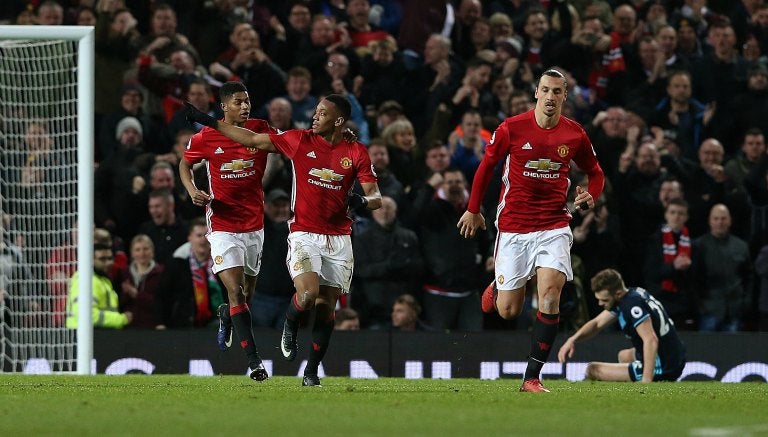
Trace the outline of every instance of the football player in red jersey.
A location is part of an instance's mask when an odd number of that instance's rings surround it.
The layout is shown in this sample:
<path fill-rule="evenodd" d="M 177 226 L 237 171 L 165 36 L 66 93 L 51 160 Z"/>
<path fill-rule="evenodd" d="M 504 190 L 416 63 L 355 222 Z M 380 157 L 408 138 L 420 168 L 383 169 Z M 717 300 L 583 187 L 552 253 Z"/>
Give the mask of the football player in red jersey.
<path fill-rule="evenodd" d="M 365 146 L 359 142 L 343 139 L 344 123 L 349 119 L 351 110 L 349 101 L 341 95 L 331 94 L 320 101 L 316 107 L 311 129 L 264 134 L 216 120 L 187 105 L 187 118 L 209 126 L 248 148 L 282 153 L 292 160 L 294 186 L 291 203 L 294 216 L 289 222 L 290 230 L 287 263 L 297 292 L 287 310 L 281 345 L 282 354 L 289 361 L 295 359 L 297 348 L 296 339 L 299 321 L 315 307 L 315 321 L 312 330 L 312 346 L 302 382 L 303 386 L 319 386 L 318 367 L 328 347 L 334 324 L 334 309 L 340 293 L 348 293 L 352 276 L 353 258 L 350 235 L 352 221 L 348 210 L 365 207 L 371 210 L 381 207 L 381 196 L 371 162 Z M 364 196 L 351 192 L 356 178 L 363 188 Z"/>
<path fill-rule="evenodd" d="M 196 290 L 207 286 L 207 275 L 204 270 L 210 269 L 219 276 L 227 290 L 230 305 L 222 304 L 219 308 L 219 331 L 217 337 L 220 349 L 224 350 L 231 345 L 233 328 L 249 361 L 249 376 L 258 382 L 267 379 L 268 375 L 257 352 L 251 328 L 251 317 L 247 303 L 254 292 L 259 271 L 264 238 L 264 197 L 262 183 L 268 153 L 261 150 L 247 149 L 213 129 L 206 127 L 192 136 L 180 164 L 180 177 L 194 204 L 206 207 L 207 237 L 211 245 L 212 265 L 200 268 L 200 275 L 193 275 Z M 220 89 L 219 93 L 225 122 L 251 129 L 257 132 L 278 132 L 263 120 L 249 118 L 251 104 L 246 87 L 241 82 L 227 82 Z M 191 166 L 205 160 L 209 182 L 208 192 L 204 191 L 195 186 Z"/>
<path fill-rule="evenodd" d="M 562 107 L 567 95 L 567 85 L 564 74 L 550 68 L 539 79 L 535 93 L 537 101 L 534 109 L 506 119 L 496 130 L 475 175 L 468 207 L 456 226 L 464 237 L 472 238 L 479 227 L 485 229 L 485 220 L 480 211 L 481 202 L 497 162 L 507 159 L 503 173 L 497 220 L 498 233 L 495 252 L 495 281 L 482 295 L 483 312 L 497 311 L 505 319 L 515 318 L 523 310 L 526 282 L 535 276 L 537 281 L 538 310 L 532 333 L 531 349 L 521 391 L 547 392 L 540 381 L 540 372 L 549 355 L 558 330 L 560 293 L 566 281 L 573 279 L 570 251 L 573 239 L 569 224 L 571 215 L 566 204 L 566 196 L 569 185 L 568 175 L 571 159 L 589 176 L 588 190 L 577 187 L 576 205 L 584 209 L 593 207 L 603 188 L 604 176 L 596 158 L 589 138 L 578 123 L 561 115 Z"/>

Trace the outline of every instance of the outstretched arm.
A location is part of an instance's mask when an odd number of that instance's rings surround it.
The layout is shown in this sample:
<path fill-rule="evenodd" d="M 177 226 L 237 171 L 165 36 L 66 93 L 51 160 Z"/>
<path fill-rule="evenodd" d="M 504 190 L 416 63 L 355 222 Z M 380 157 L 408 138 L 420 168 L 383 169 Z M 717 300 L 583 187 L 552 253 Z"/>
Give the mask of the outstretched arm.
<path fill-rule="evenodd" d="M 270 139 L 269 134 L 256 133 L 248 129 L 232 125 L 223 121 L 219 121 L 207 114 L 200 111 L 188 102 L 184 102 L 185 118 L 191 122 L 196 122 L 215 129 L 232 140 L 237 142 L 248 148 L 255 148 L 271 152 L 278 152 Z"/>
<path fill-rule="evenodd" d="M 559 362 L 564 363 L 569 359 L 572 358 L 575 351 L 575 342 L 591 338 L 598 333 L 608 325 L 613 322 L 616 318 L 610 311 L 604 310 L 594 318 L 583 325 L 579 330 L 566 340 L 566 341 L 561 347 L 558 353 L 558 358 Z"/>

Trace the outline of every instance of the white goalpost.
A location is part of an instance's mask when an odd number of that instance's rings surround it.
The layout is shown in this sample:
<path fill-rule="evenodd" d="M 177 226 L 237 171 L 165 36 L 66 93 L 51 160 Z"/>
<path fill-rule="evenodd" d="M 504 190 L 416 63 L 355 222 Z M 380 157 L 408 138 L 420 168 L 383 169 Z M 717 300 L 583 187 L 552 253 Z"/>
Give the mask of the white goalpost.
<path fill-rule="evenodd" d="M 94 57 L 94 28 L 89 26 L 0 26 L 0 232 L 0 372 L 50 373 L 71 372 L 90 375 L 93 355 L 93 334 L 91 308 L 92 282 L 85 280 L 79 281 L 78 330 L 65 328 L 68 276 L 77 269 L 82 277 L 91 277 L 93 269 Z"/>

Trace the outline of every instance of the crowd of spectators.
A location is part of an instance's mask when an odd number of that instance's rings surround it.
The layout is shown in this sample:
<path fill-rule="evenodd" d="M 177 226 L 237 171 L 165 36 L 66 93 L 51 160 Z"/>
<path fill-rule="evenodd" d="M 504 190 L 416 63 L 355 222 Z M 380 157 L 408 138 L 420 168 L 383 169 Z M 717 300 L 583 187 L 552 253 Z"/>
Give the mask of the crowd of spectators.
<path fill-rule="evenodd" d="M 356 264 L 352 293 L 342 306 L 355 308 L 361 329 L 392 329 L 392 306 L 407 305 L 421 319 L 416 325 L 439 330 L 526 329 L 525 316 L 517 325 L 480 312 L 479 294 L 493 277 L 493 226 L 473 240 L 461 239 L 455 225 L 466 206 L 473 175 L 496 126 L 505 118 L 531 109 L 534 82 L 544 69 L 555 67 L 567 76 L 569 91 L 564 113 L 584 125 L 606 176 L 606 190 L 592 210 L 576 212 L 572 222 L 575 281 L 566 288 L 561 311 L 572 327 L 600 311 L 589 289 L 589 278 L 604 268 L 618 268 L 629 285 L 644 287 L 664 302 L 681 330 L 768 330 L 768 157 L 765 140 L 768 124 L 768 4 L 763 0 L 317 0 L 302 1 L 194 0 L 123 0 L 39 1 L 3 0 L 0 19 L 9 24 L 93 25 L 96 33 L 95 133 L 96 225 L 113 233 L 116 247 L 130 255 L 130 261 L 114 279 L 121 310 L 134 313 L 130 327 L 205 326 L 206 307 L 192 308 L 195 284 L 209 283 L 208 291 L 221 289 L 193 256 L 206 253 L 194 231 L 204 210 L 193 207 L 178 179 L 178 167 L 186 142 L 201 126 L 188 124 L 179 111 L 185 99 L 212 116 L 221 117 L 216 91 L 224 81 L 241 80 L 249 90 L 253 115 L 280 129 L 309 128 L 317 98 L 332 92 L 346 95 L 354 108 L 349 125 L 368 148 L 384 196 L 384 207 L 369 216 L 360 215 L 353 226 Z M 264 183 L 269 209 L 263 275 L 257 286 L 256 322 L 277 327 L 283 322 L 264 305 L 280 307 L 292 293 L 289 280 L 277 272 L 291 184 L 290 163 L 278 155 L 270 157 Z M 28 166 L 4 183 L 18 184 L 33 197 L 44 199 L 49 185 L 36 184 L 35 158 L 52 160 L 55 141 L 49 126 L 32 121 L 28 126 Z M 164 290 L 169 273 L 189 268 L 202 275 L 190 285 L 190 292 Z M 32 251 L 34 243 L 16 239 L 2 246 L 8 257 L 43 256 Z M 493 216 L 502 186 L 497 175 L 483 202 L 486 215 Z M 572 175 L 572 187 L 584 182 L 577 168 Z M 194 249 L 177 252 L 189 240 Z M 180 314 L 177 300 L 189 307 Z M 538 303 L 528 299 L 533 314 Z"/>

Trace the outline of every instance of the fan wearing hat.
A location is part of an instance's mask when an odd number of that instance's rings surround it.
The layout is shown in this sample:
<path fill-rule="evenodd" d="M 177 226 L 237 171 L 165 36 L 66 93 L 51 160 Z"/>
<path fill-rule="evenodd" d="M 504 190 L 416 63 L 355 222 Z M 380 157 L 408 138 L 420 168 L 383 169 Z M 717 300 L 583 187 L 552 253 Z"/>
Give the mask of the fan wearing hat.
<path fill-rule="evenodd" d="M 143 108 L 145 90 L 139 84 L 132 82 L 124 83 L 121 89 L 119 108 L 111 113 L 106 114 L 100 123 L 96 153 L 97 161 L 102 162 L 114 154 L 120 143 L 120 139 L 117 128 L 119 123 L 127 117 L 131 117 L 139 123 L 140 127 L 138 131 L 141 135 L 145 144 L 154 145 L 159 143 L 161 127 L 147 115 Z"/>

